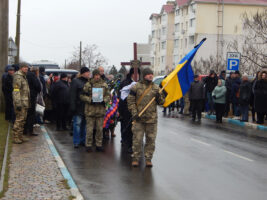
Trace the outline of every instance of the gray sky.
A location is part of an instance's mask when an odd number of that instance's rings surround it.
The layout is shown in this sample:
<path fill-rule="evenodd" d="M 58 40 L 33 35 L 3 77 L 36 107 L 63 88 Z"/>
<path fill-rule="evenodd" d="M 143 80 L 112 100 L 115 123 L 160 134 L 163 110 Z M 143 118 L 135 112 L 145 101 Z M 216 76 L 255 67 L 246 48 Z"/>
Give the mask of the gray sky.
<path fill-rule="evenodd" d="M 166 0 L 72 0 L 22 0 L 21 35 L 21 55 L 23 59 L 29 62 L 43 59 L 47 59 L 55 61 L 62 66 L 65 59 L 70 59 L 74 47 L 78 47 L 81 40 L 85 44 L 96 44 L 101 52 L 108 60 L 109 65 L 115 65 L 119 67 L 120 61 L 128 61 L 133 59 L 133 49 L 132 42 L 144 43 L 148 43 L 148 36 L 151 31 L 150 14 L 160 12 L 161 6 L 166 3 Z M 17 5 L 17 0 L 10 0 L 10 36 L 15 38 L 16 13 Z"/>

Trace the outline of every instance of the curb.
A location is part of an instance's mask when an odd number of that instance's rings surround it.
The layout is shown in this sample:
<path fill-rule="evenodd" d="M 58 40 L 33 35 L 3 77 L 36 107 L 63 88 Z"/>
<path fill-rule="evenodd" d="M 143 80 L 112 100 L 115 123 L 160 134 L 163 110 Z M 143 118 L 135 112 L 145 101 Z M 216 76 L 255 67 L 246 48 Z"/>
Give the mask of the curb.
<path fill-rule="evenodd" d="M 2 192 L 4 188 L 3 189 L 4 185 L 3 186 L 4 182 L 5 176 L 6 167 L 8 152 L 9 145 L 10 129 L 10 124 L 9 122 L 8 128 L 8 132 L 6 140 L 5 150 L 3 162 L 1 173 L 0 180 L 0 192 Z"/>
<path fill-rule="evenodd" d="M 51 139 L 44 126 L 41 126 L 41 129 L 44 135 L 50 150 L 55 159 L 63 177 L 66 179 L 68 184 L 70 188 L 71 194 L 76 197 L 74 198 L 77 200 L 84 200 L 84 199 L 77 186 L 68 170 L 65 165 Z"/>
<path fill-rule="evenodd" d="M 242 127 L 246 127 L 254 129 L 263 131 L 267 131 L 267 126 L 260 125 L 249 122 L 241 122 L 241 121 L 229 118 L 223 118 L 223 122 L 228 123 Z M 202 117 L 213 120 L 216 120 L 216 116 L 214 115 L 209 115 L 205 113 L 202 113 Z"/>

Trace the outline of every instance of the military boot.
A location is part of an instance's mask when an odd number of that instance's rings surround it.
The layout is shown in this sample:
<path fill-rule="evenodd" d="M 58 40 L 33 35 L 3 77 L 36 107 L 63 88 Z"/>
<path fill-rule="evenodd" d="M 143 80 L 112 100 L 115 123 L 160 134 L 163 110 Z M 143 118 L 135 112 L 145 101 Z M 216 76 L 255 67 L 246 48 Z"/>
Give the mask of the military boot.
<path fill-rule="evenodd" d="M 14 138 L 13 141 L 14 144 L 22 144 L 24 142 L 18 138 Z"/>
<path fill-rule="evenodd" d="M 146 160 L 146 167 L 151 167 L 149 168 L 153 167 L 153 165 L 150 159 Z"/>
<path fill-rule="evenodd" d="M 23 136 L 21 136 L 20 139 L 22 142 L 28 142 L 29 140 L 27 137 Z"/>
<path fill-rule="evenodd" d="M 139 165 L 138 161 L 137 160 L 133 160 L 131 165 L 133 166 L 131 167 L 138 167 Z"/>

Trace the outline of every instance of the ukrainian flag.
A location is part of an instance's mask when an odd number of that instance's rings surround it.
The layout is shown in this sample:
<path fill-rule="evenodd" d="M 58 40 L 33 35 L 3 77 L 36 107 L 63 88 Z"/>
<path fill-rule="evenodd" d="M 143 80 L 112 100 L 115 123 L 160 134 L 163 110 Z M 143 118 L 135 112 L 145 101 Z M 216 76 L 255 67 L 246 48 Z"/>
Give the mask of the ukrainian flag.
<path fill-rule="evenodd" d="M 204 42 L 206 39 L 205 37 L 198 45 L 194 47 L 194 49 L 189 52 L 179 63 L 175 69 L 175 70 L 170 73 L 162 82 L 162 86 L 167 94 L 164 105 L 162 106 L 166 107 L 168 106 L 175 101 L 179 100 L 181 98 L 186 94 L 189 89 L 191 84 L 194 80 L 194 74 L 192 69 L 191 62 L 193 59 L 197 51 Z"/>

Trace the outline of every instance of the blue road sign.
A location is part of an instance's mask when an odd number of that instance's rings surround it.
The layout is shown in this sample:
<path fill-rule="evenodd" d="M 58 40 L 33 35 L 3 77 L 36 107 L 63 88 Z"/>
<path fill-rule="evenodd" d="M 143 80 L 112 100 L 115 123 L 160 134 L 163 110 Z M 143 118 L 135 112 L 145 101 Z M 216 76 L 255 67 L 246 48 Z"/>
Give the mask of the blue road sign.
<path fill-rule="evenodd" d="M 240 57 L 241 57 L 240 53 L 236 52 L 228 52 L 227 55 L 227 71 L 235 71 L 239 70 L 240 61 Z"/>
<path fill-rule="evenodd" d="M 235 71 L 239 70 L 239 66 L 240 60 L 238 59 L 228 59 L 227 70 L 229 70 L 233 71 L 231 70 Z"/>

